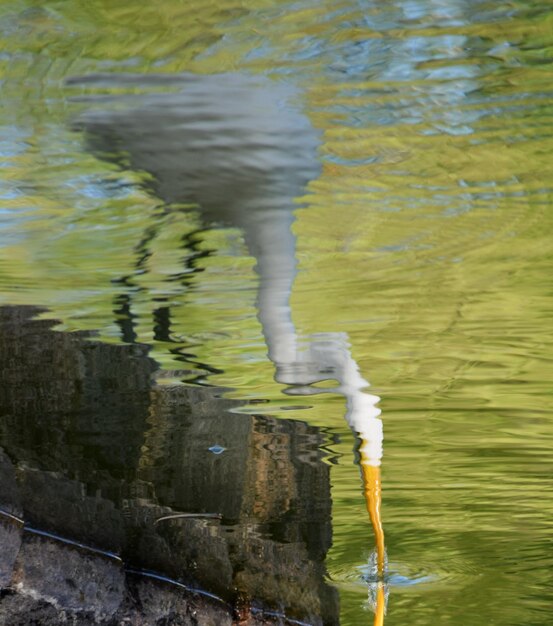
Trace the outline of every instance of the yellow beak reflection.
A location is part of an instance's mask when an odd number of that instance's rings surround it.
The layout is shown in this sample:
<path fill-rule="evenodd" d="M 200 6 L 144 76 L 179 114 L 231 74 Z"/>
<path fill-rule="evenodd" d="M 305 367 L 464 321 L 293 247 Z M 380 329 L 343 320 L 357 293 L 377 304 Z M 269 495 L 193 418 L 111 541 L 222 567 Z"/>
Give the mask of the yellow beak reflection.
<path fill-rule="evenodd" d="M 367 509 L 373 529 L 375 538 L 377 571 L 378 578 L 382 579 L 384 575 L 385 561 L 385 547 L 384 534 L 381 517 L 381 502 L 382 498 L 381 483 L 381 474 L 380 467 L 371 465 L 364 460 L 361 451 L 361 466 L 366 504 Z"/>
<path fill-rule="evenodd" d="M 386 564 L 385 539 L 381 515 L 382 495 L 381 472 L 380 466 L 383 454 L 383 424 L 380 418 L 380 411 L 376 405 L 380 399 L 359 389 L 348 398 L 348 409 L 346 418 L 352 429 L 358 436 L 360 443 L 358 450 L 366 505 L 374 535 L 376 552 L 376 571 L 370 575 L 375 577 L 369 582 L 369 594 L 370 606 L 375 611 L 374 626 L 383 626 L 386 606 L 386 585 L 384 579 Z"/>

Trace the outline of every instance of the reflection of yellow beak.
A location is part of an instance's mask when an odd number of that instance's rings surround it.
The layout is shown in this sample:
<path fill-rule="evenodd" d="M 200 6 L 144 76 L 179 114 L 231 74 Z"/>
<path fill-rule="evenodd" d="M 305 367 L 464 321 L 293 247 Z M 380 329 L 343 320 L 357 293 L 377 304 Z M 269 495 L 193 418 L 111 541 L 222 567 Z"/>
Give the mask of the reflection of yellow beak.
<path fill-rule="evenodd" d="M 382 578 L 384 574 L 385 558 L 385 553 L 384 534 L 381 517 L 381 478 L 380 467 L 368 464 L 366 459 L 363 458 L 363 446 L 361 446 L 361 466 L 367 510 L 369 514 L 375 537 L 377 560 L 377 573 L 379 578 Z M 384 592 L 379 587 L 379 593 Z M 382 622 L 375 621 L 376 625 Z"/>

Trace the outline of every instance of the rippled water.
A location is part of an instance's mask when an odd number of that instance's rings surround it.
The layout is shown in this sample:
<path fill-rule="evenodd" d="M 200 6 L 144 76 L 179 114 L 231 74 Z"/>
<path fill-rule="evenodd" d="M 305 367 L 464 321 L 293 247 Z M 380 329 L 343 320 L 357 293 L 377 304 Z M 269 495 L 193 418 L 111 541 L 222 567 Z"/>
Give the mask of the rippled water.
<path fill-rule="evenodd" d="M 120 0 L 67 2 L 6 1 L 0 8 L 2 98 L 0 106 L 0 287 L 2 304 L 45 306 L 61 331 L 96 330 L 104 343 L 146 343 L 157 365 L 152 374 L 159 385 L 198 384 L 225 388 L 227 398 L 242 401 L 234 413 L 307 422 L 323 434 L 319 446 L 330 469 L 333 543 L 326 557 L 327 580 L 340 591 L 340 625 L 369 624 L 379 592 L 367 574 L 374 542 L 364 502 L 355 450 L 359 445 L 346 421 L 347 404 L 361 387 L 353 383 L 342 394 L 282 393 L 287 382 L 299 383 L 274 352 L 296 331 L 299 345 L 310 347 L 326 342 L 367 380 L 378 397 L 384 431 L 382 512 L 389 563 L 385 624 L 550 624 L 553 514 L 551 313 L 553 114 L 551 82 L 553 10 L 548 2 L 490 2 L 471 0 L 273 2 L 256 0 L 183 3 L 165 0 L 148 7 Z M 279 268 L 289 258 L 284 278 L 263 273 L 264 234 L 249 234 L 248 206 L 262 202 L 269 212 L 277 207 L 283 234 L 292 225 L 298 273 L 291 287 L 295 257 L 278 248 Z M 191 154 L 182 152 L 179 136 L 191 142 L 180 96 L 183 71 L 201 75 L 199 94 L 204 125 Z M 238 76 L 269 99 L 247 100 L 239 86 L 231 96 L 212 75 Z M 263 308 L 258 277 L 279 282 L 282 299 Z M 230 139 L 215 162 L 204 140 L 214 136 Z M 247 110 L 238 134 L 215 123 Z M 285 307 L 289 288 L 294 331 L 284 328 L 292 320 L 270 314 Z M 241 162 L 242 179 L 226 171 L 226 155 Z M 275 152 L 267 156 L 265 136 L 278 137 Z M 202 181 L 190 196 L 186 176 Z"/>

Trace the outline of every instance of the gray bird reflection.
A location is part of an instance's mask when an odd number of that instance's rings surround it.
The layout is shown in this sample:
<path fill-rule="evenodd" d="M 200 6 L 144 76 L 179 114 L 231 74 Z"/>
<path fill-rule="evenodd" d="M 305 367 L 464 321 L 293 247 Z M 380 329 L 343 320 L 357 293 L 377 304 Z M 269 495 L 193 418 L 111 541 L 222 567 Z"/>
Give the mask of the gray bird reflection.
<path fill-rule="evenodd" d="M 241 228 L 250 253 L 255 259 L 259 280 L 257 311 L 277 381 L 288 386 L 286 393 L 293 394 L 321 393 L 313 384 L 327 380 L 337 381 L 335 387 L 323 391 L 343 394 L 346 401 L 346 420 L 361 440 L 359 449 L 366 501 L 376 540 L 376 574 L 379 579 L 384 571 L 384 542 L 380 513 L 381 496 L 379 467 L 382 454 L 382 425 L 376 405 L 379 398 L 364 391 L 368 385 L 351 355 L 347 336 L 342 333 L 327 333 L 299 339 L 292 321 L 290 298 L 297 267 L 295 252 L 296 242 L 291 229 L 298 197 L 304 196 L 308 183 L 319 176 L 321 168 L 316 154 L 322 137 L 298 107 L 298 92 L 291 86 L 264 78 L 237 74 L 202 76 L 192 74 L 155 76 L 109 74 L 71 79 L 70 84 L 107 90 L 109 94 L 84 96 L 87 107 L 77 120 L 76 127 L 86 133 L 89 148 L 98 156 L 150 174 L 148 185 L 152 193 L 168 205 L 188 205 L 198 211 L 206 227 L 214 223 Z M 134 90 L 134 94 L 120 95 L 125 89 Z M 109 90 L 117 90 L 119 95 L 110 95 Z M 136 95 L 136 89 L 150 92 Z M 141 248 L 147 245 L 148 234 Z"/>

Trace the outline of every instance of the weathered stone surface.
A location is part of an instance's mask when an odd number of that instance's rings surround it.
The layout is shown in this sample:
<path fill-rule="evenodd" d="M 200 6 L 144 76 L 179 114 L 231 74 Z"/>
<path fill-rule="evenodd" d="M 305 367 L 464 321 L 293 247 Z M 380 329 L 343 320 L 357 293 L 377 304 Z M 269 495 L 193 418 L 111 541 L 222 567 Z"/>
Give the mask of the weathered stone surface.
<path fill-rule="evenodd" d="M 22 593 L 42 599 L 62 610 L 79 611 L 93 614 L 98 621 L 110 618 L 119 610 L 124 597 L 125 577 L 122 563 L 114 559 L 95 555 L 86 550 L 54 540 L 29 533 L 25 533 L 15 567 L 15 575 L 12 585 Z"/>
<path fill-rule="evenodd" d="M 0 307 L 0 375 L 6 383 L 0 387 L 0 461 L 0 501 L 6 510 L 18 513 L 32 526 L 90 546 L 120 554 L 125 567 L 149 570 L 216 594 L 232 605 L 236 601 L 275 610 L 315 625 L 338 624 L 337 592 L 325 583 L 324 558 L 331 544 L 329 469 L 321 457 L 322 433 L 305 423 L 227 412 L 234 403 L 217 397 L 220 389 L 156 386 L 152 376 L 154 366 L 143 346 L 104 345 L 85 334 L 54 332 L 49 321 L 32 319 L 34 308 Z M 11 589 L 0 603 L 0 612 L 13 611 L 5 624 L 18 624 L 11 593 L 18 592 L 30 612 L 37 620 L 60 619 L 63 611 L 73 612 L 84 625 L 87 619 L 131 619 L 129 623 L 182 624 L 208 618 L 201 603 L 196 615 L 178 603 L 173 589 L 165 601 L 160 596 L 157 616 L 146 617 L 146 603 L 135 599 L 126 573 L 88 562 L 92 557 L 27 536 L 19 551 L 20 534 L 8 526 L 0 536 L 2 585 Z M 222 519 L 179 518 L 157 521 L 163 517 L 203 512 L 222 514 Z M 208 449 L 216 443 L 227 449 L 217 456 Z M 16 576 L 9 574 L 18 549 Z M 45 605 L 45 598 L 54 598 L 54 604 Z M 32 588 L 31 596 L 20 595 Z"/>
<path fill-rule="evenodd" d="M 45 626 L 65 624 L 84 626 L 96 624 L 108 626 L 231 626 L 238 623 L 244 626 L 255 626 L 284 623 L 278 618 L 249 613 L 238 618 L 230 605 L 204 594 L 189 590 L 178 584 L 127 571 L 117 561 L 62 542 L 56 539 L 26 533 L 22 548 L 19 553 L 12 586 L 0 593 L 0 626 Z"/>
<path fill-rule="evenodd" d="M 136 619 L 132 624 L 172 624 L 186 626 L 200 624 L 204 626 L 231 626 L 233 622 L 233 615 L 229 606 L 202 597 L 198 595 L 186 593 L 168 587 L 145 578 L 136 577 L 132 584 Z"/>
<path fill-rule="evenodd" d="M 22 526 L 11 521 L 6 521 L 0 517 L 0 589 L 7 587 L 11 584 L 16 559 L 20 549 L 23 530 Z"/>
<path fill-rule="evenodd" d="M 10 516 L 20 517 L 22 513 L 20 495 L 16 480 L 15 469 L 7 455 L 0 447 L 0 589 L 7 587 L 11 583 L 15 561 L 21 545 L 23 526 Z"/>
<path fill-rule="evenodd" d="M 67 622 L 67 617 L 66 613 L 59 610 L 54 606 L 42 600 L 14 592 L 4 592 L 0 598 L 0 626 L 59 626 Z M 88 626 L 94 623 L 91 617 L 82 619 L 76 618 L 73 623 L 77 626 Z"/>
<path fill-rule="evenodd" d="M 0 509 L 18 517 L 22 514 L 20 493 L 17 483 L 15 469 L 12 462 L 0 447 Z"/>
<path fill-rule="evenodd" d="M 233 622 L 233 610 L 228 604 L 186 589 L 181 585 L 127 572 L 119 561 L 77 546 L 69 545 L 54 538 L 36 535 L 26 531 L 23 542 L 19 541 L 17 559 L 9 588 L 4 590 L 0 596 L 0 625 L 59 624 L 93 624 L 147 626 L 178 625 L 187 626 L 230 626 Z M 267 623 L 254 620 L 252 624 Z"/>

